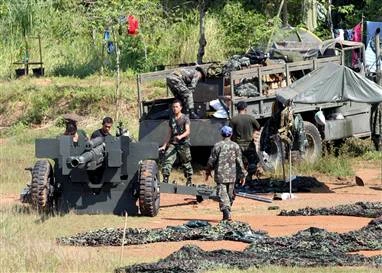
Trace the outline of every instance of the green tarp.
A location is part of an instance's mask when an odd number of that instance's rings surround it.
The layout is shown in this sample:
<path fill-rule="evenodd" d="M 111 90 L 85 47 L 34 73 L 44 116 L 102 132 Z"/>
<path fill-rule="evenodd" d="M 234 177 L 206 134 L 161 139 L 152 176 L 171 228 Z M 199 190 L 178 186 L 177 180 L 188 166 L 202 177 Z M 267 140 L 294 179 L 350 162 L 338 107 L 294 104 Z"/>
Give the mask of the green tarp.
<path fill-rule="evenodd" d="M 278 99 L 283 103 L 288 100 L 292 100 L 296 103 L 312 104 L 321 103 L 351 101 L 369 103 L 373 103 L 382 102 L 382 87 L 370 80 L 348 68 L 334 63 L 328 63 L 291 84 L 291 85 L 280 90 L 277 94 Z"/>

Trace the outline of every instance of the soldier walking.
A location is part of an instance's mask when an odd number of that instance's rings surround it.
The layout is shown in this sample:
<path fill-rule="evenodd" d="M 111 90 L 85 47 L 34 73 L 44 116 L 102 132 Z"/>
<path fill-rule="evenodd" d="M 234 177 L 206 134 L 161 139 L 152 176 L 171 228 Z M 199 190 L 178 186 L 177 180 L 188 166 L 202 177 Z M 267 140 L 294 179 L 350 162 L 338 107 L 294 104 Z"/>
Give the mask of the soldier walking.
<path fill-rule="evenodd" d="M 372 104 L 371 108 L 370 117 L 370 122 L 371 138 L 377 151 L 381 151 L 382 149 L 382 103 L 375 103 L 377 104 Z"/>
<path fill-rule="evenodd" d="M 217 184 L 217 194 L 219 198 L 219 206 L 220 210 L 223 214 L 223 220 L 231 221 L 231 208 L 234 198 L 234 186 L 237 181 L 243 182 L 246 175 L 246 171 L 243 164 L 241 156 L 241 150 L 238 144 L 230 140 L 231 135 L 232 137 L 232 128 L 228 126 L 224 126 L 221 130 L 221 134 L 223 138 L 220 142 L 216 143 L 213 148 L 207 164 L 206 177 L 206 182 L 211 174 L 211 171 L 214 170 L 214 179 Z"/>
<path fill-rule="evenodd" d="M 230 125 L 233 130 L 232 140 L 240 146 L 242 153 L 244 165 L 246 166 L 248 171 L 248 175 L 247 180 L 251 180 L 253 174 L 255 174 L 257 169 L 257 165 L 259 161 L 254 140 L 256 131 L 260 131 L 260 125 L 256 119 L 252 116 L 247 113 L 247 103 L 244 101 L 239 101 L 236 106 L 239 114 L 232 118 Z"/>
<path fill-rule="evenodd" d="M 163 182 L 168 183 L 173 164 L 174 164 L 178 155 L 182 165 L 184 173 L 187 180 L 187 185 L 191 185 L 192 181 L 193 169 L 191 163 L 190 140 L 189 142 L 190 128 L 190 121 L 187 115 L 186 115 L 181 112 L 182 108 L 180 100 L 175 100 L 172 104 L 172 108 L 173 114 L 169 120 L 169 129 L 168 134 L 165 140 L 163 145 L 158 149 L 161 151 L 165 151 L 163 167 L 162 168 Z"/>
<path fill-rule="evenodd" d="M 167 76 L 166 81 L 167 79 L 167 85 L 177 100 L 182 101 L 186 111 L 191 119 L 197 119 L 200 117 L 195 113 L 194 106 L 193 93 L 195 89 L 198 82 L 205 79 L 206 75 L 205 70 L 201 67 L 197 66 L 196 68 L 185 68 L 179 69 L 175 71 L 171 74 Z"/>

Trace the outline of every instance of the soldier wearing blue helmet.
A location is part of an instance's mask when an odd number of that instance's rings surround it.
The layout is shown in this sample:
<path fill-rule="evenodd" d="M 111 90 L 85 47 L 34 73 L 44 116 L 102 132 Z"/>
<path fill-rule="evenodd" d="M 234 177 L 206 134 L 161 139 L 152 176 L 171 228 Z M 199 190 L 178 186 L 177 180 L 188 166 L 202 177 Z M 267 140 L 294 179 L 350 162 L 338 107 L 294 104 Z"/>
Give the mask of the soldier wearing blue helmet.
<path fill-rule="evenodd" d="M 237 143 L 233 142 L 230 138 L 233 132 L 232 128 L 228 126 L 221 127 L 220 133 L 224 139 L 215 144 L 213 148 L 207 164 L 206 177 L 207 181 L 213 169 L 214 173 L 214 179 L 217 184 L 217 194 L 219 198 L 219 207 L 223 214 L 223 220 L 231 221 L 231 207 L 233 203 L 235 182 L 239 180 L 243 183 L 244 178 L 247 174 L 242 161 L 241 149 Z"/>

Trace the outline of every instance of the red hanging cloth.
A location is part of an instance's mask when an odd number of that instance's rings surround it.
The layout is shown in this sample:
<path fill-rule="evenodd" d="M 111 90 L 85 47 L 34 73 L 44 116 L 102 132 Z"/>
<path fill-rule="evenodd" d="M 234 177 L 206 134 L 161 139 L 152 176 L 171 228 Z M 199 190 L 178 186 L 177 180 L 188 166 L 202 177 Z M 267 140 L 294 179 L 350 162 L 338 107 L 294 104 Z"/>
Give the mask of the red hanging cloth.
<path fill-rule="evenodd" d="M 127 22 L 128 26 L 127 31 L 129 35 L 136 35 L 138 32 L 139 25 L 138 21 L 133 15 L 129 15 L 128 18 Z"/>

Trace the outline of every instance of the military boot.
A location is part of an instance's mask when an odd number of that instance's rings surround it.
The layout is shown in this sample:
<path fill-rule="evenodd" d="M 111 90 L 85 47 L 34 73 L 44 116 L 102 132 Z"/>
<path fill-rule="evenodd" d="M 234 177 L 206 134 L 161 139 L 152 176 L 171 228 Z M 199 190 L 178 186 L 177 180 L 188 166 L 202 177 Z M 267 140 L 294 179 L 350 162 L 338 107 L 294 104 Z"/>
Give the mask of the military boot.
<path fill-rule="evenodd" d="M 169 176 L 167 175 L 163 175 L 163 183 L 168 183 L 169 181 Z"/>
<path fill-rule="evenodd" d="M 224 220 L 228 221 L 232 221 L 231 214 L 231 213 L 229 209 L 225 209 L 222 211 L 223 215 L 223 219 L 221 220 L 226 221 Z"/>
<path fill-rule="evenodd" d="M 200 118 L 198 114 L 195 112 L 193 108 L 190 108 L 189 111 L 189 118 L 192 119 L 198 119 Z"/>
<path fill-rule="evenodd" d="M 192 176 L 190 175 L 185 177 L 187 178 L 187 182 L 186 180 L 186 186 L 191 186 L 192 184 Z"/>

